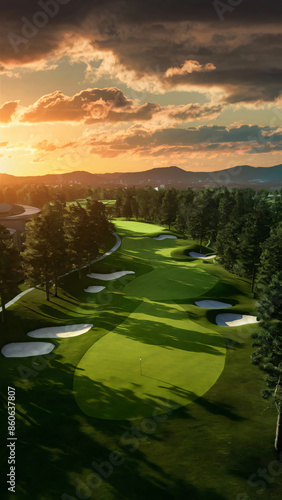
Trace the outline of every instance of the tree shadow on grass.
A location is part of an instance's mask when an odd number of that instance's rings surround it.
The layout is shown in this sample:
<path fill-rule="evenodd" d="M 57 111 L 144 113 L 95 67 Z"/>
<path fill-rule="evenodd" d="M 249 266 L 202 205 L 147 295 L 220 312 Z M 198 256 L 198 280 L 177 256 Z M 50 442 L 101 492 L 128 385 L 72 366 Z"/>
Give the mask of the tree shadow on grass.
<path fill-rule="evenodd" d="M 10 385 L 16 387 L 17 406 L 21 409 L 17 414 L 16 429 L 18 440 L 16 444 L 17 458 L 17 477 L 16 496 L 17 500 L 51 500 L 64 498 L 64 493 L 76 499 L 83 498 L 76 495 L 76 486 L 88 483 L 90 494 L 87 498 L 102 500 L 106 498 L 123 499 L 166 499 L 185 498 L 190 495 L 193 500 L 208 498 L 208 492 L 191 485 L 184 479 L 180 480 L 171 475 L 154 461 L 147 458 L 146 449 L 142 449 L 142 442 L 135 437 L 135 448 L 133 439 L 126 442 L 122 438 L 125 432 L 131 433 L 131 422 L 121 421 L 111 423 L 88 417 L 80 411 L 73 398 L 72 382 L 75 366 L 61 362 L 60 356 L 56 356 L 43 370 L 25 380 L 19 379 L 15 363 L 7 370 L 7 377 Z M 107 479 L 103 479 L 97 488 L 92 476 L 92 484 L 88 475 L 98 471 L 92 466 L 94 460 L 98 465 L 105 461 L 109 462 L 109 457 L 113 450 L 119 450 L 125 462 L 121 465 L 113 467 Z M 161 443 L 162 439 L 160 431 L 162 424 L 158 422 L 156 432 L 149 437 Z M 221 496 L 214 493 L 215 500 L 226 500 Z M 6 456 L 1 470 L 6 470 Z M 138 397 L 131 402 L 138 405 Z M 20 360 L 28 365 L 30 360 Z M 22 417 L 25 412 L 30 420 Z M 82 374 L 85 384 L 88 379 Z M 7 420 L 3 418 L 5 429 Z M 6 416 L 6 408 L 2 413 Z"/>
<path fill-rule="evenodd" d="M 212 354 L 216 356 L 222 356 L 226 354 L 219 349 L 226 347 L 222 336 L 213 332 L 207 333 L 195 330 L 190 330 L 191 324 L 187 323 L 187 330 L 178 328 L 174 326 L 144 318 L 136 319 L 130 317 L 126 321 L 122 323 L 120 327 L 115 333 L 135 341 L 168 349 L 179 349 L 191 352 L 199 352 L 208 354 Z"/>

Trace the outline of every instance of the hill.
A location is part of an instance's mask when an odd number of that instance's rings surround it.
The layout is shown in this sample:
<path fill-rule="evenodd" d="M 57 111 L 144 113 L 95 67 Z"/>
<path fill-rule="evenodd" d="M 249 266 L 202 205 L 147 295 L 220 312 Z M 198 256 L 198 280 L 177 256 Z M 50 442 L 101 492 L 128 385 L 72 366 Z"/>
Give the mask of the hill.
<path fill-rule="evenodd" d="M 155 168 L 145 171 L 138 172 L 116 173 L 94 174 L 83 171 L 77 171 L 61 174 L 51 174 L 40 176 L 26 176 L 19 177 L 6 174 L 0 174 L 0 186 L 7 186 L 12 187 L 27 184 L 66 185 L 78 184 L 87 185 L 95 187 L 113 187 L 132 186 L 143 187 L 149 185 L 153 187 L 177 187 L 175 188 L 224 186 L 233 187 L 251 187 L 255 189 L 265 188 L 268 189 L 278 189 L 282 188 L 282 165 L 278 165 L 271 167 L 254 167 L 246 165 L 229 168 L 220 171 L 208 172 L 197 172 L 187 171 L 175 166 L 159 168 Z"/>

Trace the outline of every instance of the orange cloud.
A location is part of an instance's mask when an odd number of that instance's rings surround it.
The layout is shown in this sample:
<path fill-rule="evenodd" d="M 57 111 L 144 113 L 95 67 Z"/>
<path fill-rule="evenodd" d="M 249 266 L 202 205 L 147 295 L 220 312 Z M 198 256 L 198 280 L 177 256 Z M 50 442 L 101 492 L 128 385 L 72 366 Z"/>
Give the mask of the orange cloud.
<path fill-rule="evenodd" d="M 136 120 L 150 120 L 155 112 L 159 109 L 159 105 L 148 103 L 142 106 L 135 105 L 134 101 L 126 97 L 122 91 L 114 87 L 101 89 L 96 88 L 84 90 L 71 97 L 64 95 L 62 91 L 57 91 L 42 97 L 28 108 L 23 111 L 20 118 L 21 122 L 35 123 L 42 122 L 77 122 L 89 124 L 106 121 L 113 122 L 126 122 Z"/>
<path fill-rule="evenodd" d="M 8 123 L 12 121 L 12 118 L 19 105 L 19 101 L 11 101 L 4 103 L 0 108 L 0 122 L 3 123 Z"/>
<path fill-rule="evenodd" d="M 181 67 L 172 67 L 168 68 L 165 74 L 166 77 L 171 77 L 177 75 L 186 75 L 195 72 L 211 71 L 216 69 L 215 65 L 212 63 L 208 63 L 204 65 L 200 64 L 198 61 L 194 60 L 186 60 Z"/>

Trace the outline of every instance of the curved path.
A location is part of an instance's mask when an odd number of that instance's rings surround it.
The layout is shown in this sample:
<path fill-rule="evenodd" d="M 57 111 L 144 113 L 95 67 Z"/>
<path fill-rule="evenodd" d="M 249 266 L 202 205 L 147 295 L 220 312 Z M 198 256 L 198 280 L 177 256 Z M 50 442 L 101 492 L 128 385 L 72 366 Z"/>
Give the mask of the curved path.
<path fill-rule="evenodd" d="M 16 215 L 5 216 L 1 217 L 1 220 L 7 221 L 11 220 L 17 220 L 26 218 L 31 217 L 35 215 L 38 215 L 41 211 L 41 209 L 32 206 L 20 205 L 20 206 L 24 208 L 24 212 L 21 213 Z"/>
<path fill-rule="evenodd" d="M 119 248 L 121 244 L 121 240 L 117 233 L 111 233 L 115 236 L 116 240 L 116 244 L 112 247 L 112 249 L 107 252 L 103 255 L 96 259 L 95 259 L 91 262 L 92 264 L 101 260 L 110 255 Z M 31 288 L 19 294 L 6 304 L 5 308 L 7 309 L 9 307 L 18 301 L 22 297 L 26 294 L 34 290 L 34 287 Z M 67 273 L 60 277 L 62 277 L 68 275 L 78 270 L 76 269 L 75 269 Z M 2 307 L 0 307 L 0 312 L 2 312 Z M 31 208 L 33 207 L 29 207 L 27 208 Z"/>

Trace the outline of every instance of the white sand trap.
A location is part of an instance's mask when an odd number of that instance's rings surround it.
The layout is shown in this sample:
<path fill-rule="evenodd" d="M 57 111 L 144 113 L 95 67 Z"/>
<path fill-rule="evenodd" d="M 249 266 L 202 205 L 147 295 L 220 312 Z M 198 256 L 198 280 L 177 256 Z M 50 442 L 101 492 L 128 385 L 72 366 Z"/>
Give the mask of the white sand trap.
<path fill-rule="evenodd" d="M 85 292 L 90 293 L 98 293 L 105 289 L 105 287 L 101 286 L 90 286 L 86 289 L 84 289 Z"/>
<path fill-rule="evenodd" d="M 55 345 L 45 342 L 20 342 L 18 343 L 13 343 L 7 344 L 3 347 L 1 351 L 4 356 L 13 358 L 16 357 L 29 357 L 48 354 L 55 348 Z"/>
<path fill-rule="evenodd" d="M 204 254 L 202 254 L 195 252 L 189 252 L 189 254 L 191 257 L 203 259 L 211 259 L 216 257 L 216 255 L 212 255 L 208 256 Z"/>
<path fill-rule="evenodd" d="M 235 327 L 244 325 L 248 324 L 257 323 L 259 322 L 255 316 L 238 314 L 224 313 L 226 314 L 220 314 L 216 316 L 216 322 L 218 326 L 231 326 Z"/>
<path fill-rule="evenodd" d="M 203 301 L 198 301 L 194 303 L 198 306 L 198 307 L 210 309 L 220 309 L 225 308 L 232 307 L 232 305 L 227 303 L 222 302 L 213 300 L 201 300 Z"/>
<path fill-rule="evenodd" d="M 171 239 L 177 239 L 177 237 L 173 235 L 159 235 L 159 236 L 152 238 L 155 240 L 162 241 L 160 240 Z"/>
<path fill-rule="evenodd" d="M 48 327 L 39 329 L 32 331 L 27 334 L 29 337 L 36 338 L 62 338 L 75 337 L 84 334 L 92 328 L 93 324 L 78 324 L 74 325 L 68 325 L 53 327 Z"/>
<path fill-rule="evenodd" d="M 115 272 L 108 274 L 104 274 L 92 273 L 87 275 L 87 277 L 104 281 L 109 281 L 114 280 L 129 274 L 135 274 L 135 272 L 131 271 L 118 271 L 120 272 Z"/>

